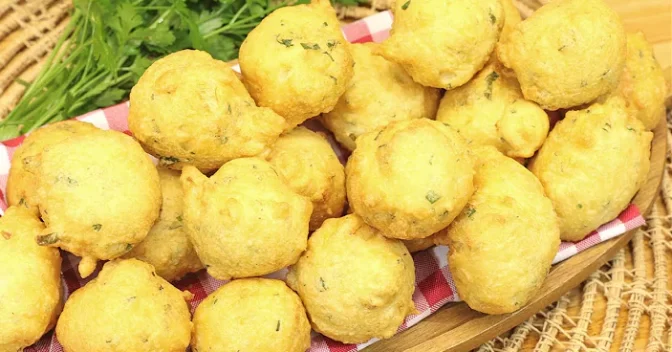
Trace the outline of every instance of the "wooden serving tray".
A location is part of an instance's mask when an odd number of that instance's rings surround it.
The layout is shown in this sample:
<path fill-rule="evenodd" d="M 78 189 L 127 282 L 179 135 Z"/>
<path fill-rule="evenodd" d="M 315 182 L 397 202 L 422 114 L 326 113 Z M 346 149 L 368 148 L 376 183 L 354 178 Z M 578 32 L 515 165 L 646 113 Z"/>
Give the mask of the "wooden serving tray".
<path fill-rule="evenodd" d="M 457 352 L 468 351 L 513 328 L 558 299 L 564 294 L 584 281 L 587 277 L 610 259 L 631 240 L 634 230 L 590 248 L 552 267 L 550 272 L 536 297 L 524 307 L 513 313 L 502 315 L 488 315 L 471 310 L 464 302 L 450 303 L 416 325 L 390 339 L 379 341 L 362 351 L 367 352 Z M 647 181 L 636 195 L 633 200 L 643 214 L 647 214 L 659 192 L 665 166 L 667 143 L 666 137 L 667 129 L 666 119 L 664 115 L 654 132 L 651 150 L 651 163 Z"/>

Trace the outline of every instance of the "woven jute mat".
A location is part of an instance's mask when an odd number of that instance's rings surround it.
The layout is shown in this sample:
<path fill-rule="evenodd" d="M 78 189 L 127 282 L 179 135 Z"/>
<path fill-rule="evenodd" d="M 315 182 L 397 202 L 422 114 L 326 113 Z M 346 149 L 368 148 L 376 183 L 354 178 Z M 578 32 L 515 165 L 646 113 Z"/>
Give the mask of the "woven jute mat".
<path fill-rule="evenodd" d="M 629 245 L 618 253 L 610 262 L 594 273 L 578 287 L 570 291 L 558 301 L 509 332 L 481 346 L 477 351 L 512 351 L 672 351 L 672 279 L 672 181 L 672 161 L 669 155 L 661 194 L 648 217 L 648 226 L 638 231 Z M 4 118 L 18 101 L 25 90 L 25 83 L 34 79 L 55 42 L 64 29 L 71 6 L 70 0 L 0 0 L 0 119 Z M 337 12 L 345 23 L 389 8 L 393 0 L 370 0 L 361 6 L 337 7 Z M 516 5 L 525 18 L 548 0 L 515 0 Z M 668 144 L 672 144 L 671 126 L 668 121 Z"/>

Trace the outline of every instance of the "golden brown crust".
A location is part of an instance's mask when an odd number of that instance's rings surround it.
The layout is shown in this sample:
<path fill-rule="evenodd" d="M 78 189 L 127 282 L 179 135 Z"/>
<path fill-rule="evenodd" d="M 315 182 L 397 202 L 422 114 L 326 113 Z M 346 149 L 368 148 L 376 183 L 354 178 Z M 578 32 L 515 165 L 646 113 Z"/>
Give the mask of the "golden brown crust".
<path fill-rule="evenodd" d="M 175 169 L 180 169 L 185 165 L 193 165 L 204 171 L 215 170 L 228 160 L 257 155 L 267 146 L 274 142 L 283 130 L 286 121 L 269 109 L 257 107 L 244 86 L 226 63 L 215 59 L 205 52 L 190 50 L 184 50 L 166 56 L 156 61 L 147 69 L 133 89 L 130 97 L 129 128 L 147 151 L 158 158 L 160 164 Z"/>
<path fill-rule="evenodd" d="M 388 338 L 393 335 L 406 316 L 415 313 L 412 297 L 415 279 L 414 264 L 410 254 L 401 241 L 385 238 L 375 229 L 365 224 L 359 216 L 353 214 L 337 219 L 329 219 L 311 236 L 307 250 L 295 265 L 291 267 L 287 279 L 288 285 L 297 292 L 303 301 L 314 329 L 332 339 L 346 343 L 361 343 L 375 337 Z"/>
<path fill-rule="evenodd" d="M 259 278 L 234 280 L 224 285 L 207 297 L 196 309 L 193 320 L 194 324 L 193 332 L 192 349 L 200 351 L 240 351 L 273 352 L 277 351 L 290 352 L 305 352 L 310 346 L 310 325 L 303 305 L 297 294 L 288 288 L 283 281 Z"/>
<path fill-rule="evenodd" d="M 62 307 L 62 291 L 60 274 L 61 266 L 61 258 L 58 249 L 38 246 L 35 242 L 35 238 L 44 227 L 37 217 L 29 210 L 21 206 L 10 206 L 0 220 L 0 298 L 0 351 L 20 351 L 36 342 L 53 327 Z"/>
<path fill-rule="evenodd" d="M 313 206 L 308 199 L 292 191 L 268 162 L 258 158 L 241 158 L 228 162 L 209 179 L 192 166 L 188 166 L 183 169 L 181 180 L 184 191 L 184 225 L 198 255 L 207 268 L 209 274 L 218 279 L 240 278 L 265 275 L 283 268 L 296 262 L 307 245 L 308 225 Z"/>
<path fill-rule="evenodd" d="M 455 131 L 439 122 L 423 119 L 394 122 L 384 128 L 362 135 L 358 140 L 358 145 L 346 164 L 346 183 L 348 200 L 355 213 L 361 216 L 366 223 L 380 230 L 385 236 L 402 239 L 414 239 L 427 237 L 444 228 L 457 216 L 473 192 L 473 162 L 463 138 Z"/>
<path fill-rule="evenodd" d="M 252 96 L 258 104 L 272 109 L 287 120 L 286 130 L 291 129 L 307 119 L 331 111 L 344 91 L 353 74 L 353 61 L 349 49 L 349 44 L 343 37 L 338 20 L 328 1 L 280 8 L 269 15 L 254 29 L 250 32 L 240 48 L 239 61 L 245 85 Z"/>
<path fill-rule="evenodd" d="M 530 166 L 531 171 L 539 178 L 548 196 L 552 200 L 560 221 L 561 239 L 568 241 L 579 241 L 602 224 L 615 218 L 627 205 L 646 179 L 649 170 L 650 144 L 653 134 L 647 131 L 639 120 L 629 114 L 622 99 L 618 97 L 613 97 L 603 104 L 594 104 L 583 110 L 568 112 L 563 120 L 556 125 Z"/>
<path fill-rule="evenodd" d="M 452 1 L 430 0 L 428 1 L 396 1 L 393 11 L 395 16 L 390 36 L 382 45 L 382 55 L 391 61 L 399 63 L 412 76 L 415 81 L 423 85 L 437 88 L 452 89 L 462 85 L 469 81 L 487 62 L 498 40 L 504 21 L 502 5 L 499 0 L 474 0 Z"/>
<path fill-rule="evenodd" d="M 70 352 L 135 352 L 150 351 L 183 352 L 189 344 L 191 330 L 190 313 L 182 292 L 160 277 L 156 275 L 151 265 L 134 259 L 109 261 L 105 264 L 98 277 L 73 293 L 67 301 L 56 328 L 56 335 L 64 350 Z"/>

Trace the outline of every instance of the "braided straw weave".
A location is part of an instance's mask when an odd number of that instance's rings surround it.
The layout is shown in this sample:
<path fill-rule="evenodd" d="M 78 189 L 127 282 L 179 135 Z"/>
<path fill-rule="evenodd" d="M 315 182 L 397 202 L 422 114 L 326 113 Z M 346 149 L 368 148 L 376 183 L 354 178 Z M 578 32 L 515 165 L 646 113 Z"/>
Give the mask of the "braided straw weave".
<path fill-rule="evenodd" d="M 672 161 L 668 154 L 668 163 L 661 193 L 648 217 L 648 226 L 638 231 L 629 246 L 622 250 L 606 265 L 594 273 L 580 286 L 567 293 L 558 301 L 509 332 L 481 346 L 477 352 L 552 351 L 640 351 L 655 352 L 672 351 L 672 237 Z M 48 53 L 65 26 L 71 0 L 1 0 L 0 9 L 0 119 L 5 117 L 18 101 L 25 90 L 25 84 L 36 77 Z M 362 6 L 337 6 L 337 14 L 345 23 L 390 8 L 393 0 L 367 0 Z M 526 17 L 548 0 L 514 0 L 521 14 Z M 668 130 L 668 145 L 672 145 L 672 135 Z"/>

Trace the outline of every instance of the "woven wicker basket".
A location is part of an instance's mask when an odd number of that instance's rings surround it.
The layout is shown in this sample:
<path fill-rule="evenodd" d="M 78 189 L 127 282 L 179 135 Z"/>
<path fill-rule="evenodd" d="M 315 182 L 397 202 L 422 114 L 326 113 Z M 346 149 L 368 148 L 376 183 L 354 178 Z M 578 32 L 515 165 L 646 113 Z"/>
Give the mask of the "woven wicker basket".
<path fill-rule="evenodd" d="M 669 156 L 661 194 L 648 217 L 648 227 L 637 232 L 629 246 L 621 251 L 606 265 L 591 275 L 589 279 L 550 306 L 511 331 L 481 346 L 479 351 L 672 351 L 672 261 L 672 169 Z M 5 117 L 23 94 L 26 84 L 36 77 L 48 53 L 65 26 L 71 5 L 69 0 L 2 0 L 0 7 L 0 119 Z M 392 0 L 371 0 L 366 6 L 348 7 L 336 7 L 341 20 L 348 22 L 389 8 Z M 525 18 L 544 3 L 549 1 L 521 0 L 514 2 Z M 672 144 L 672 134 L 668 130 L 668 145 Z"/>

